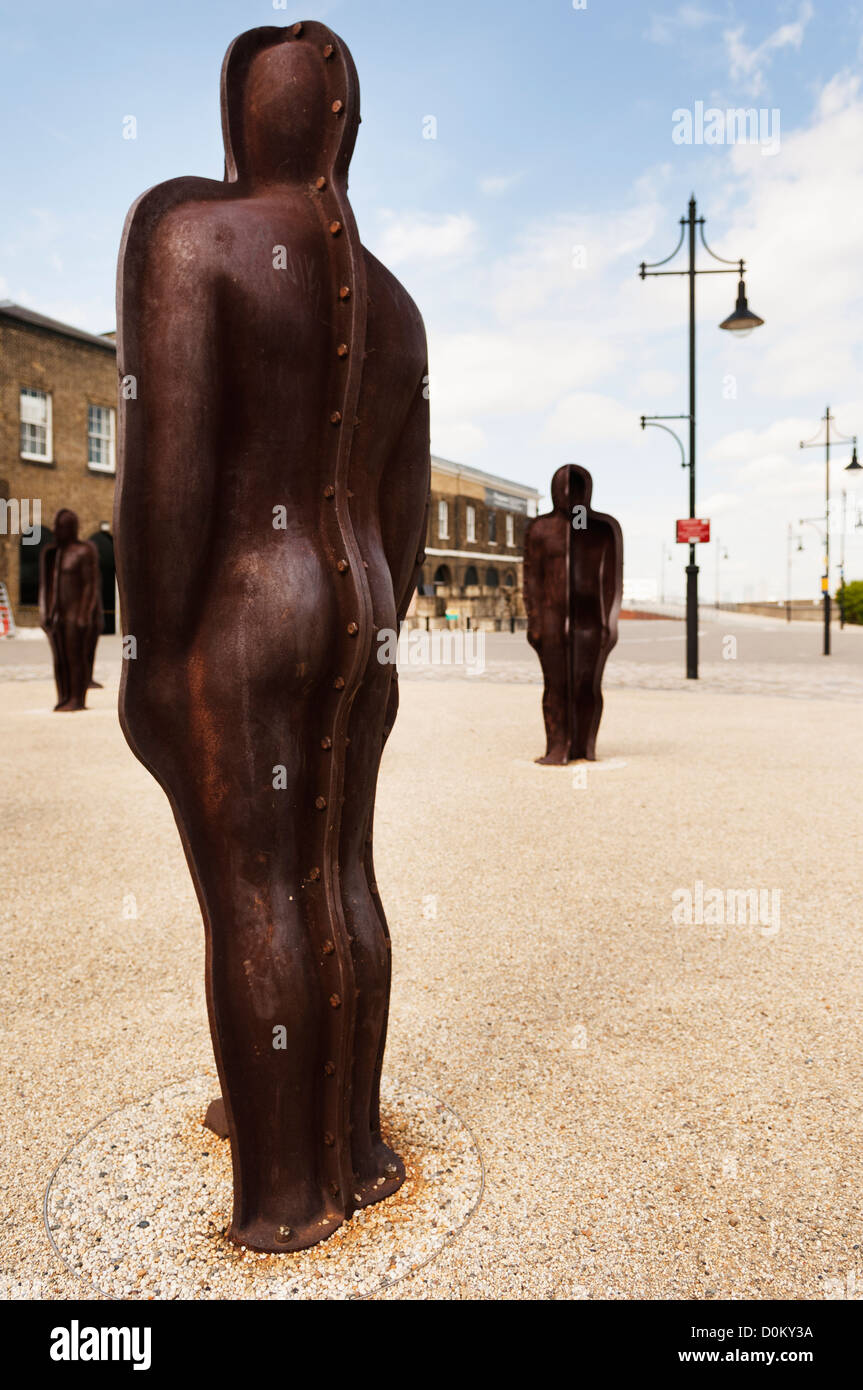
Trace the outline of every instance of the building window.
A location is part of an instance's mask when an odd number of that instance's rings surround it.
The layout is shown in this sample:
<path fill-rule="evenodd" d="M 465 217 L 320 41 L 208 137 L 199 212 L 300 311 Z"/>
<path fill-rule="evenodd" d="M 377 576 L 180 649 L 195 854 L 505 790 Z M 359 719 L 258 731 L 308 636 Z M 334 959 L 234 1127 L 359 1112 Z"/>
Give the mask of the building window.
<path fill-rule="evenodd" d="M 438 503 L 438 539 L 447 539 L 449 535 L 448 528 L 448 503 L 442 499 Z"/>
<path fill-rule="evenodd" d="M 113 408 L 95 405 L 88 405 L 88 465 L 91 470 L 115 473 L 115 412 Z"/>
<path fill-rule="evenodd" d="M 471 505 L 466 505 L 466 541 L 471 542 L 476 542 L 476 511 L 475 507 Z"/>
<path fill-rule="evenodd" d="M 514 536 L 514 518 L 512 514 L 506 514 L 506 543 L 507 547 L 513 547 L 515 543 Z"/>
<path fill-rule="evenodd" d="M 50 394 L 36 389 L 22 388 L 20 392 L 20 453 L 22 458 L 48 462 L 52 460 L 52 404 Z"/>
<path fill-rule="evenodd" d="M 497 517 L 496 512 L 492 511 L 488 513 L 488 543 L 493 545 L 497 543 Z"/>

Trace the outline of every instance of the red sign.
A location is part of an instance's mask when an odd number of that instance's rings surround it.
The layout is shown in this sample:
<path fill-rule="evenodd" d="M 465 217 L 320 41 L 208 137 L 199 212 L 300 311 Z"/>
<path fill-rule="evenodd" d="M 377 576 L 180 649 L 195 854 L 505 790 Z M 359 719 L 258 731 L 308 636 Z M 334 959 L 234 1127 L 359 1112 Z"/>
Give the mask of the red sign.
<path fill-rule="evenodd" d="M 710 541 L 710 524 L 709 520 L 693 518 L 676 521 L 677 533 L 677 543 L 697 543 Z"/>

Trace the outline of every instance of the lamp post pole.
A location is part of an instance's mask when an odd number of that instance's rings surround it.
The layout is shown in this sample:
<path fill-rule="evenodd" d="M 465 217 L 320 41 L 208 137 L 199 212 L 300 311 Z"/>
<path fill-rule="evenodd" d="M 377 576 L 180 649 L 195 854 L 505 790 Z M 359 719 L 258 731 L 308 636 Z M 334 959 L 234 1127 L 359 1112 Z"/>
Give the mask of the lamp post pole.
<path fill-rule="evenodd" d="M 787 531 L 787 554 L 786 617 L 789 624 L 792 619 L 792 561 L 794 534 L 793 529 L 793 524 L 789 521 Z M 796 538 L 798 542 L 797 548 L 799 551 L 803 551 L 802 534 Z"/>
<path fill-rule="evenodd" d="M 717 255 L 707 246 L 703 230 L 705 219 L 696 215 L 696 201 L 694 195 L 689 200 L 687 217 L 680 217 L 680 240 L 671 255 L 656 263 L 641 263 L 639 270 L 640 278 L 670 275 L 687 275 L 689 280 L 689 415 L 671 416 L 641 416 L 642 428 L 667 419 L 689 419 L 689 458 L 687 462 L 683 445 L 678 436 L 665 425 L 658 425 L 675 437 L 683 455 L 682 466 L 689 469 L 689 518 L 694 519 L 696 515 L 696 360 L 695 275 L 737 273 L 739 277 L 738 294 L 735 310 L 718 326 L 744 336 L 764 321 L 748 309 L 743 278 L 745 266 L 743 259 L 730 261 Z M 698 572 L 695 543 L 689 542 L 689 559 L 686 569 L 686 673 L 688 679 L 698 679 Z M 696 226 L 704 248 L 712 258 L 735 270 L 696 269 Z M 684 270 L 656 270 L 675 258 L 680 250 L 688 231 L 688 268 Z"/>
<path fill-rule="evenodd" d="M 852 458 L 845 471 L 859 471 L 861 467 L 857 459 L 856 436 L 845 436 L 835 429 L 835 420 L 828 405 L 822 418 L 825 429 L 823 442 L 819 437 L 820 429 L 811 441 L 800 441 L 799 448 L 818 447 L 824 442 L 825 452 L 825 521 L 824 544 L 824 572 L 822 578 L 823 606 L 823 655 L 830 656 L 831 649 L 830 538 L 830 467 L 831 423 L 838 438 L 836 443 L 852 443 Z M 844 588 L 844 520 L 843 516 L 843 543 L 841 573 Z M 844 621 L 844 594 L 840 602 L 840 613 Z"/>

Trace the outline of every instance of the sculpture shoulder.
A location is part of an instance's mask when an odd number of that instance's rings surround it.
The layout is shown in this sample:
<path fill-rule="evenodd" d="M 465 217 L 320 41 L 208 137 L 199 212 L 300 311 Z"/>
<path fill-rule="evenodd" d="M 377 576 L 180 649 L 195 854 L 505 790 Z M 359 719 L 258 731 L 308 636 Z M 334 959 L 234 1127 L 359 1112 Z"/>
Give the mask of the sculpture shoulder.
<path fill-rule="evenodd" d="M 558 517 L 557 513 L 552 512 L 540 515 L 529 521 L 525 529 L 525 544 L 535 545 L 541 545 L 549 539 L 557 538 L 562 528 L 565 529 L 565 522 L 563 518 Z"/>
<path fill-rule="evenodd" d="M 590 511 L 590 525 L 599 526 L 604 530 L 609 541 L 614 541 L 617 545 L 622 544 L 622 531 L 618 520 L 609 514 Z"/>
<path fill-rule="evenodd" d="M 229 185 L 213 180 L 190 176 L 167 181 L 145 191 L 130 208 L 125 224 L 120 254 L 120 275 L 139 266 L 147 252 L 172 260 L 206 256 L 208 245 L 217 243 L 220 231 L 227 221 L 227 211 L 233 201 Z"/>

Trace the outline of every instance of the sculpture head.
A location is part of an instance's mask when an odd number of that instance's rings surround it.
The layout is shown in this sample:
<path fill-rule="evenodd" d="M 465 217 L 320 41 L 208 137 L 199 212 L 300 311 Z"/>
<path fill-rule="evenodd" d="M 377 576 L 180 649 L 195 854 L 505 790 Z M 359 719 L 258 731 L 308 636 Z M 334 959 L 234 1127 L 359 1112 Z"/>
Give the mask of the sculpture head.
<path fill-rule="evenodd" d="M 572 507 L 577 505 L 590 506 L 592 491 L 592 477 L 588 470 L 576 464 L 566 464 L 559 468 L 553 476 L 551 486 L 551 495 L 553 510 L 569 517 Z"/>
<path fill-rule="evenodd" d="M 64 508 L 58 511 L 53 521 L 53 531 L 55 543 L 59 546 L 64 546 L 78 541 L 79 522 L 77 514 L 72 510 Z"/>
<path fill-rule="evenodd" d="M 321 175 L 346 174 L 359 124 L 359 86 L 354 64 L 346 45 L 322 23 L 306 22 L 285 28 L 261 27 L 240 35 L 229 47 L 222 67 L 222 114 L 227 180 L 258 185 L 283 182 L 310 182 Z"/>

